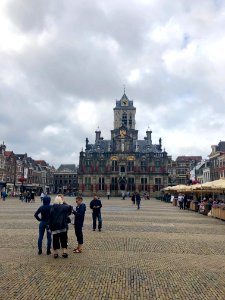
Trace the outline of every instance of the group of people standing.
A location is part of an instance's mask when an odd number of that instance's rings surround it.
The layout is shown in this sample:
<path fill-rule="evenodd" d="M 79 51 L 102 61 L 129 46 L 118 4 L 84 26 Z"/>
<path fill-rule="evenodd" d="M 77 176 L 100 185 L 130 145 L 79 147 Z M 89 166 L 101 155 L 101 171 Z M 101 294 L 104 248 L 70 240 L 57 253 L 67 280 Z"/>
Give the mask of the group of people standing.
<path fill-rule="evenodd" d="M 58 258 L 60 247 L 62 250 L 62 257 L 67 259 L 68 255 L 67 251 L 68 241 L 68 235 L 69 223 L 72 223 L 74 226 L 75 233 L 77 240 L 77 246 L 73 250 L 74 253 L 82 253 L 83 237 L 83 233 L 82 229 L 83 227 L 86 209 L 86 205 L 83 203 L 83 199 L 80 195 L 76 197 L 76 206 L 72 206 L 67 204 L 64 199 L 63 195 L 59 194 L 55 199 L 53 205 L 50 204 L 51 200 L 49 196 L 45 195 L 42 200 L 43 205 L 39 207 L 34 216 L 39 222 L 38 254 L 41 255 L 42 253 L 42 243 L 45 231 L 47 235 L 47 255 L 51 255 L 51 244 L 52 244 L 54 253 L 53 254 L 54 258 Z M 93 231 L 97 230 L 96 229 L 96 220 L 98 220 L 98 230 L 101 231 L 102 227 L 101 209 L 102 205 L 100 199 L 95 195 L 93 200 L 90 203 L 90 208 L 92 209 L 93 225 Z"/>
<path fill-rule="evenodd" d="M 180 209 L 184 209 L 185 210 L 187 208 L 188 198 L 186 194 L 185 195 L 180 193 L 178 196 L 178 201 Z"/>

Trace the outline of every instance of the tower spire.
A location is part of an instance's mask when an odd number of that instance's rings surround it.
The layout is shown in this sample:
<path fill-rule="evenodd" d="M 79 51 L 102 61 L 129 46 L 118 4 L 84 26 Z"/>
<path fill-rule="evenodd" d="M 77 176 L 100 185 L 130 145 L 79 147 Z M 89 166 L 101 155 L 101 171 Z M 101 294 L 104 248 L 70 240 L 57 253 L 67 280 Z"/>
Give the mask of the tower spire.
<path fill-rule="evenodd" d="M 124 90 L 124 95 L 126 91 L 126 88 L 125 83 L 123 86 Z"/>

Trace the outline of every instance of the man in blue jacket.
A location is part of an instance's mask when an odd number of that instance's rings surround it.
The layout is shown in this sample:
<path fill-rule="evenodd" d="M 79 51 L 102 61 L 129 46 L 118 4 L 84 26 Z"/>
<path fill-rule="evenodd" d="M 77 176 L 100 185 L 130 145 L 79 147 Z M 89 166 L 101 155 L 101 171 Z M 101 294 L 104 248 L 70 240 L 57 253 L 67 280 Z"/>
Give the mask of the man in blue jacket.
<path fill-rule="evenodd" d="M 97 195 L 94 195 L 94 199 L 90 202 L 90 207 L 92 210 L 93 226 L 93 231 L 97 230 L 96 229 L 96 221 L 98 218 L 98 230 L 101 231 L 102 226 L 101 209 L 102 205 L 100 200 L 98 199 Z"/>
<path fill-rule="evenodd" d="M 34 217 L 40 222 L 39 225 L 39 229 L 38 248 L 38 254 L 41 255 L 42 253 L 42 243 L 45 231 L 46 231 L 47 237 L 47 255 L 50 255 L 51 253 L 51 233 L 49 230 L 49 218 L 51 206 L 50 204 L 51 198 L 48 196 L 44 196 L 43 199 L 43 205 L 39 207 L 37 211 L 35 212 Z M 40 214 L 40 218 L 39 216 Z"/>

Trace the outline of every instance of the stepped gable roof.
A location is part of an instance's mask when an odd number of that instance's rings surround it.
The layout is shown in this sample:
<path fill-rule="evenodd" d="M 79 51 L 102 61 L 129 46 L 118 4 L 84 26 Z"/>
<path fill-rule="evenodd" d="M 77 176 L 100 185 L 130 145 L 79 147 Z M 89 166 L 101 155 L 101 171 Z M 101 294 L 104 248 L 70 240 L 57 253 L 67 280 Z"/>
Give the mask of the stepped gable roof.
<path fill-rule="evenodd" d="M 61 164 L 57 170 L 57 172 L 69 172 L 73 173 L 71 172 L 75 172 L 77 171 L 76 168 L 75 164 Z"/>
<path fill-rule="evenodd" d="M 13 151 L 5 151 L 4 154 L 4 156 L 9 157 L 13 154 Z"/>
<path fill-rule="evenodd" d="M 25 158 L 27 158 L 27 154 L 26 153 L 24 154 L 15 154 L 17 159 L 22 160 Z"/>
<path fill-rule="evenodd" d="M 46 160 L 34 160 L 36 164 L 43 166 L 47 166 L 48 164 L 44 161 Z"/>
<path fill-rule="evenodd" d="M 220 141 L 218 145 L 217 147 L 216 145 L 216 150 L 221 152 L 225 152 L 225 141 Z"/>
<path fill-rule="evenodd" d="M 178 156 L 176 160 L 177 161 L 193 161 L 193 160 L 197 161 L 201 161 L 202 160 L 202 156 Z"/>

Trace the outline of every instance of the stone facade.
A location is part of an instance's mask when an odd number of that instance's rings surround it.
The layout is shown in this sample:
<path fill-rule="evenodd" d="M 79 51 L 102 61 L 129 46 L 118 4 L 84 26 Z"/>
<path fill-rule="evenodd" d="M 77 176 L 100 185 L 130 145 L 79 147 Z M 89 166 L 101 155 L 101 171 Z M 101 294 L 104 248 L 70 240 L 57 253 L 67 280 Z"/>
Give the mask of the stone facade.
<path fill-rule="evenodd" d="M 77 167 L 73 164 L 62 164 L 54 173 L 54 193 L 59 194 L 63 193 L 64 194 L 68 195 L 72 195 L 76 194 L 78 190 L 77 177 Z"/>
<path fill-rule="evenodd" d="M 133 104 L 133 101 L 129 100 L 125 93 L 119 101 L 117 101 L 114 110 L 114 128 L 111 132 L 111 136 L 110 140 L 104 140 L 99 129 L 95 131 L 96 136 L 95 143 L 90 144 L 87 137 L 85 151 L 80 151 L 79 169 L 78 174 L 79 192 L 85 195 L 90 195 L 94 193 L 101 195 L 106 195 L 108 191 L 113 196 L 121 195 L 124 192 L 131 192 L 135 191 L 144 192 L 156 195 L 163 187 L 168 185 L 168 156 L 166 151 L 162 149 L 162 139 L 160 138 L 158 144 L 152 144 L 152 131 L 148 129 L 146 132 L 146 137 L 142 140 L 138 139 L 138 131 L 135 127 L 135 119 L 136 109 Z"/>

